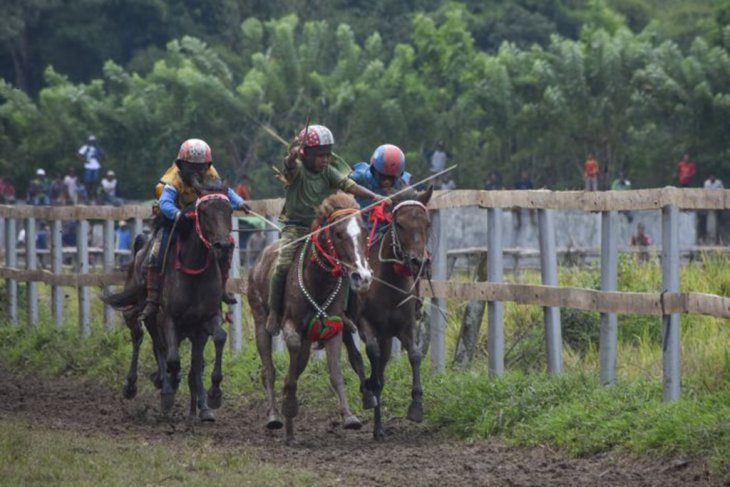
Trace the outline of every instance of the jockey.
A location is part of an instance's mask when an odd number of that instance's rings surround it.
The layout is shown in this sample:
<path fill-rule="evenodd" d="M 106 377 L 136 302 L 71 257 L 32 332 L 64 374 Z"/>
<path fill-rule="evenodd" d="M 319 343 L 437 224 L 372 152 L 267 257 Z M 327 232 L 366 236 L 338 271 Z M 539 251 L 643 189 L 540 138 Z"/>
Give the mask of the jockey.
<path fill-rule="evenodd" d="M 347 192 L 359 197 L 379 202 L 382 197 L 359 185 L 329 164 L 334 140 L 332 133 L 327 127 L 320 125 L 311 125 L 302 130 L 290 145 L 288 153 L 283 162 L 283 171 L 277 170 L 279 179 L 285 186 L 285 204 L 279 220 L 285 225 L 281 231 L 280 248 L 275 269 L 271 276 L 268 301 L 269 313 L 265 329 L 272 335 L 278 334 L 288 270 L 295 256 L 298 246 L 291 243 L 306 237 L 310 232 L 310 227 L 315 215 L 315 210 L 325 198 L 339 190 Z"/>
<path fill-rule="evenodd" d="M 140 316 L 140 322 L 156 314 L 159 306 L 161 282 L 161 268 L 172 228 L 176 221 L 188 218 L 187 213 L 181 210 L 196 202 L 197 194 L 192 184 L 195 178 L 201 183 L 205 180 L 219 181 L 220 177 L 212 164 L 212 155 L 210 147 L 205 141 L 198 139 L 187 139 L 181 146 L 175 161 L 160 179 L 155 189 L 155 194 L 158 200 L 162 223 L 155 231 L 151 248 L 147 258 L 147 290 L 146 305 Z M 228 188 L 227 195 L 233 209 L 242 209 L 247 212 L 248 207 L 242 198 L 235 193 L 232 189 Z M 224 289 L 223 301 L 228 304 L 235 304 L 237 300 L 229 293 L 225 292 L 225 284 L 228 278 L 230 262 L 221 269 Z"/>
<path fill-rule="evenodd" d="M 405 156 L 400 148 L 391 144 L 384 144 L 376 148 L 371 158 L 370 163 L 360 162 L 354 165 L 350 178 L 360 185 L 380 195 L 386 195 L 402 189 L 410 184 L 412 175 L 405 170 Z M 362 198 L 356 197 L 361 209 L 371 203 Z M 378 222 L 378 230 L 383 226 Z M 368 228 L 373 224 L 368 221 Z"/>

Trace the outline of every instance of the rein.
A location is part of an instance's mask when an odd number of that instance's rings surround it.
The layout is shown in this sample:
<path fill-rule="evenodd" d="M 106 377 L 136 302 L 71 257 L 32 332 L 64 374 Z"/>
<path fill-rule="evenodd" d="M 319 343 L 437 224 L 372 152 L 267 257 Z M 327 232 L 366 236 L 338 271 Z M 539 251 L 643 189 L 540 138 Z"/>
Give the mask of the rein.
<path fill-rule="evenodd" d="M 217 199 L 229 201 L 229 198 L 224 193 L 212 193 L 203 196 L 197 199 L 195 205 L 195 210 L 193 218 L 195 219 L 195 229 L 196 235 L 202 242 L 206 249 L 206 260 L 203 266 L 198 269 L 186 267 L 182 262 L 182 244 L 178 237 L 176 245 L 176 256 L 175 269 L 187 275 L 199 275 L 206 271 L 210 266 L 213 260 L 212 245 L 203 233 L 200 224 L 200 218 L 198 218 L 199 213 L 198 209 L 201 203 L 211 200 Z M 229 241 L 234 241 L 233 237 L 229 234 Z"/>
<path fill-rule="evenodd" d="M 331 225 L 338 217 L 350 215 L 358 213 L 358 210 L 353 208 L 347 208 L 334 211 L 327 219 L 328 224 L 324 229 L 325 240 L 328 248 L 325 249 L 318 235 L 322 226 L 317 223 L 312 225 L 312 231 L 306 241 L 311 241 L 315 247 L 312 256 L 312 261 L 316 261 L 323 269 L 331 273 L 333 277 L 341 277 L 343 274 L 343 268 L 332 241 L 330 231 Z M 321 260 L 320 255 L 328 263 L 326 264 Z"/>

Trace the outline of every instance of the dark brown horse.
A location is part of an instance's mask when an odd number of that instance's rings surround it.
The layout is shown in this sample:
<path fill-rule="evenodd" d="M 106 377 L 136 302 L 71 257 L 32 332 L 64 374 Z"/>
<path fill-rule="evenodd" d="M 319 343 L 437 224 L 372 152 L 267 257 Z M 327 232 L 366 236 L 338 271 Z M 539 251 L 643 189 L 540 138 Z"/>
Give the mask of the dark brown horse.
<path fill-rule="evenodd" d="M 372 273 L 365 256 L 365 228 L 356 203 L 352 197 L 343 193 L 337 193 L 327 198 L 317 209 L 312 234 L 299 250 L 287 277 L 282 325 L 283 336 L 290 356 L 289 370 L 284 383 L 282 410 L 286 419 L 286 441 L 293 440 L 293 418 L 298 415 L 297 381 L 307 365 L 313 338 L 310 325 L 313 319 L 336 316 L 343 317 L 346 304 L 348 281 L 355 292 L 365 292 L 370 285 Z M 249 278 L 248 299 L 254 316 L 257 348 L 262 361 L 262 381 L 266 390 L 268 404 L 267 429 L 282 428 L 282 422 L 276 406 L 274 387 L 275 371 L 272 359 L 272 338 L 265 329 L 268 312 L 267 306 L 270 275 L 274 268 L 279 250 L 278 244 L 274 243 L 263 250 Z M 344 427 L 348 429 L 360 429 L 361 423 L 350 411 L 346 396 L 340 361 L 342 332 L 325 341 L 331 383 L 339 399 Z M 326 308 L 323 314 L 316 309 Z M 328 229 L 316 231 L 320 227 Z"/>
<path fill-rule="evenodd" d="M 220 304 L 223 291 L 221 269 L 230 258 L 234 245 L 231 235 L 232 208 L 222 185 L 215 185 L 206 189 L 201 189 L 196 203 L 194 228 L 181 228 L 176 242 L 171 245 L 163 275 L 163 290 L 160 310 L 155 318 L 145 322 L 152 339 L 158 370 L 154 377 L 156 384 L 161 390 L 162 411 L 168 414 L 174 403 L 174 396 L 180 381 L 180 367 L 179 344 L 185 337 L 191 341 L 191 364 L 188 376 L 188 383 L 191 395 L 189 416 L 193 419 L 198 411 L 201 420 L 214 421 L 212 409 L 221 406 L 222 354 L 227 336 L 223 328 Z M 123 310 L 126 323 L 132 333 L 133 355 L 124 390 L 125 397 L 131 398 L 136 394 L 137 362 L 143 331 L 137 319 L 144 304 L 144 288 L 142 267 L 148 245 L 140 246 L 139 239 L 135 244 L 135 262 L 129 272 L 124 291 L 103 299 L 112 306 Z M 203 351 L 211 335 L 216 349 L 211 388 L 206 395 L 203 385 Z"/>
<path fill-rule="evenodd" d="M 358 295 L 357 303 L 353 318 L 366 345 L 366 350 L 371 366 L 370 379 L 365 379 L 362 361 L 358 360 L 351 340 L 346 340 L 351 363 L 360 379 L 366 407 L 372 405 L 368 394 L 374 394 L 374 438 L 380 441 L 385 437 L 381 415 L 381 393 L 385 382 L 384 372 L 391 354 L 392 338 L 398 338 L 407 352 L 412 370 L 412 401 L 408 410 L 407 418 L 418 423 L 423 420 L 422 391 L 420 377 L 420 352 L 416 339 L 417 324 L 416 320 L 417 310 L 416 280 L 428 271 L 429 261 L 427 247 L 430 225 L 430 220 L 427 206 L 432 194 L 432 187 L 425 192 L 419 193 L 409 191 L 392 199 L 392 221 L 385 229 L 381 240 L 373 242 L 368 255 L 368 261 L 375 275 L 374 281 L 367 293 Z"/>

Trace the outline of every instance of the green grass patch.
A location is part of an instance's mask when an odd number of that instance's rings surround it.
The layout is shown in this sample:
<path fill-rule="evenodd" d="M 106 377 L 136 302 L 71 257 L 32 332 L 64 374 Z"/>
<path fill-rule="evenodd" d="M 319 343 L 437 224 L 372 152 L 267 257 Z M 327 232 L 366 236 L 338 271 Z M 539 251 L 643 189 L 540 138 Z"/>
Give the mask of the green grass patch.
<path fill-rule="evenodd" d="M 112 442 L 107 437 L 85 436 L 62 431 L 43 429 L 21 421 L 4 418 L 0 434 L 0 477 L 2 485 L 73 485 L 77 486 L 120 485 L 207 485 L 234 486 L 280 486 L 301 485 L 318 486 L 337 485 L 335 480 L 329 480 L 319 472 L 267 463 L 261 460 L 260 453 L 253 447 L 221 449 L 209 439 L 191 437 L 164 444 L 164 439 L 157 443 L 132 436 L 115 436 Z"/>

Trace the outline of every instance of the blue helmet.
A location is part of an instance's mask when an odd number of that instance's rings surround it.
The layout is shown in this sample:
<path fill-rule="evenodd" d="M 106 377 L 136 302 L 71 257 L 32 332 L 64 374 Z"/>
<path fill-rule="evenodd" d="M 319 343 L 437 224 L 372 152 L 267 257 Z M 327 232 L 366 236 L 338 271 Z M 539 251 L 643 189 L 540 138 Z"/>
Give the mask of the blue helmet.
<path fill-rule="evenodd" d="M 385 144 L 378 147 L 374 152 L 370 161 L 370 165 L 379 173 L 386 176 L 396 177 L 400 177 L 403 173 L 405 169 L 405 156 L 401 149 L 394 145 L 390 144 Z"/>

